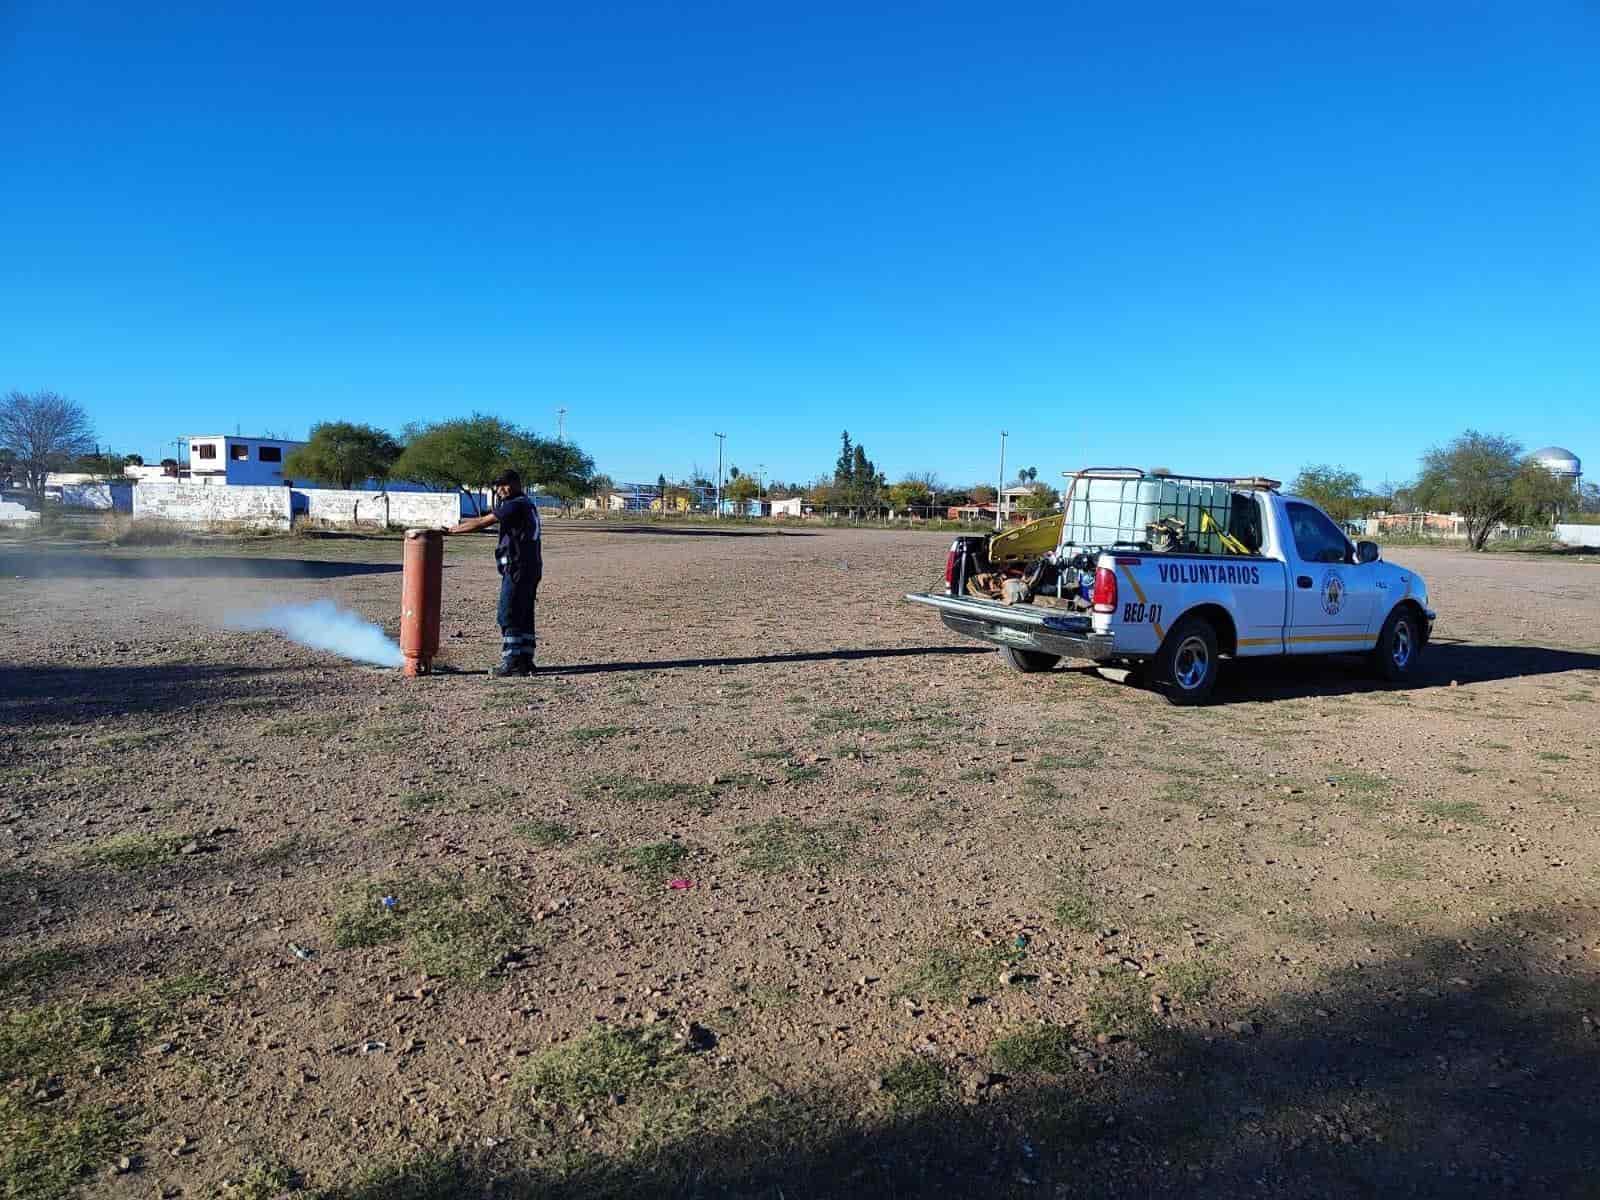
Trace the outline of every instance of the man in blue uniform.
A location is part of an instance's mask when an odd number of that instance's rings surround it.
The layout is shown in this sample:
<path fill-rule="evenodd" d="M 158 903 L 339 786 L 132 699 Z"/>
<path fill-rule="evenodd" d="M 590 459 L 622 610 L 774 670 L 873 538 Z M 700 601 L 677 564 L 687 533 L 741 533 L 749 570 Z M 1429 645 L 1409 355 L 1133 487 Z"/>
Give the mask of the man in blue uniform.
<path fill-rule="evenodd" d="M 462 521 L 444 532 L 459 535 L 499 525 L 496 559 L 501 579 L 497 617 L 502 633 L 502 654 L 500 664 L 489 669 L 490 676 L 532 676 L 535 671 L 535 613 L 537 589 L 542 576 L 541 522 L 533 501 L 523 493 L 519 473 L 507 469 L 492 482 L 496 503 L 490 513 Z"/>

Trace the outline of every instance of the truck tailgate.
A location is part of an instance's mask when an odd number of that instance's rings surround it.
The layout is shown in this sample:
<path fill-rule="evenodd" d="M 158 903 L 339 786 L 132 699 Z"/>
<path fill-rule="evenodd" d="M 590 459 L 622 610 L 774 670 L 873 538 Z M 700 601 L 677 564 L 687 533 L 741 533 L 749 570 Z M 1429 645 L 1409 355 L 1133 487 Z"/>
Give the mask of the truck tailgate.
<path fill-rule="evenodd" d="M 1034 650 L 1063 657 L 1084 658 L 1098 661 L 1112 657 L 1111 636 L 1094 634 L 1091 617 L 1022 605 L 1005 605 L 995 601 L 930 593 L 911 593 L 904 596 L 907 601 L 932 607 L 939 611 L 944 622 L 953 631 L 998 645 Z"/>

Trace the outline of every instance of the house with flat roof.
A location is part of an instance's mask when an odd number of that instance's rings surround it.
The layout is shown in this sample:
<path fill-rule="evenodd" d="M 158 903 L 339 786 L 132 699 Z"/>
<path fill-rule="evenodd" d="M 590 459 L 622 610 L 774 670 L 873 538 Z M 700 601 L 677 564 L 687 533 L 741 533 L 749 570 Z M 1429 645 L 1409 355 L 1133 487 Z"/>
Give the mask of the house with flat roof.
<path fill-rule="evenodd" d="M 189 437 L 189 469 L 191 478 L 196 482 L 245 485 L 278 485 L 284 483 L 282 463 L 289 453 L 306 444 L 302 441 L 282 439 L 223 435 L 201 435 Z"/>

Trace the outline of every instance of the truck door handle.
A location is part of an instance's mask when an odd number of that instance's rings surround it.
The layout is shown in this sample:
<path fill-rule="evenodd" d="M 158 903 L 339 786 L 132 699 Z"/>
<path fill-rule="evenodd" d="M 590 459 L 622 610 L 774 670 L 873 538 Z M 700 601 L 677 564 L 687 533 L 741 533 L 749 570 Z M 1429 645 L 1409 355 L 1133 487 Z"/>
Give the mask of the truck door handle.
<path fill-rule="evenodd" d="M 1302 575 L 1297 577 L 1296 581 L 1297 587 L 1304 589 L 1309 589 L 1314 585 L 1311 577 Z"/>

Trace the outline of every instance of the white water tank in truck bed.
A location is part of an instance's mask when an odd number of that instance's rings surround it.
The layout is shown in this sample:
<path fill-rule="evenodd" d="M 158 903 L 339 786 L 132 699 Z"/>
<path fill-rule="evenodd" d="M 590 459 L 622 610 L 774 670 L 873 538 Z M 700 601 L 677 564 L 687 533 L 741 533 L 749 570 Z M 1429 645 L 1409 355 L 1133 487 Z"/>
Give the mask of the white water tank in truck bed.
<path fill-rule="evenodd" d="M 1170 516 L 1185 522 L 1185 539 L 1204 552 L 1218 553 L 1223 548 L 1215 535 L 1202 533 L 1200 511 L 1206 509 L 1221 528 L 1226 529 L 1233 495 L 1227 484 L 1185 481 L 1173 478 L 1079 478 L 1066 501 L 1062 546 L 1106 546 L 1145 542 L 1148 526 Z"/>

